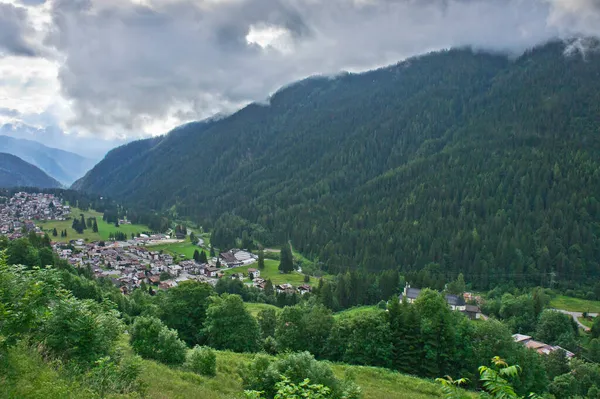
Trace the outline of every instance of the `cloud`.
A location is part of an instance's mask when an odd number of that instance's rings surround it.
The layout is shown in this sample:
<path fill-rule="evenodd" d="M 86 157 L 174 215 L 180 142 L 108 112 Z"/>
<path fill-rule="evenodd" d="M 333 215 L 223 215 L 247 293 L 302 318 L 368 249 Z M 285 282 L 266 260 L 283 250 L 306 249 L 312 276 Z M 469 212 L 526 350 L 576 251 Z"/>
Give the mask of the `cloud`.
<path fill-rule="evenodd" d="M 30 6 L 37 6 L 42 5 L 47 1 L 45 0 L 20 0 L 23 5 Z"/>
<path fill-rule="evenodd" d="M 4 107 L 0 107 L 0 116 L 15 117 L 22 115 L 20 113 L 20 112 L 14 109 L 12 109 Z"/>
<path fill-rule="evenodd" d="M 251 101 L 265 98 L 280 86 L 313 74 L 336 74 L 343 70 L 360 71 L 396 62 L 410 56 L 444 48 L 469 45 L 481 49 L 518 54 L 528 48 L 554 38 L 600 34 L 600 2 L 596 0 L 52 0 L 41 7 L 48 10 L 49 26 L 45 45 L 56 54 L 61 92 L 73 115 L 68 120 L 70 128 L 111 136 L 116 132 L 137 135 L 145 133 L 161 133 L 181 123 L 204 118 L 218 112 L 230 112 Z"/>
<path fill-rule="evenodd" d="M 33 57 L 37 55 L 37 51 L 29 42 L 29 36 L 32 34 L 33 30 L 28 19 L 28 13 L 26 8 L 0 2 L 0 57 L 3 55 L 12 55 Z"/>

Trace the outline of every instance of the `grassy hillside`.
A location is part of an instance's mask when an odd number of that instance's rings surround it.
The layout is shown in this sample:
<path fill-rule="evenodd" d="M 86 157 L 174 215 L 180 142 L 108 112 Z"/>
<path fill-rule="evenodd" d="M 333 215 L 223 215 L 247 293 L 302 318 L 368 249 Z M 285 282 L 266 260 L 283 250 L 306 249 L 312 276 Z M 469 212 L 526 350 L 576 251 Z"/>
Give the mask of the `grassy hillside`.
<path fill-rule="evenodd" d="M 242 383 L 237 371 L 244 363 L 251 360 L 251 355 L 228 352 L 217 352 L 217 376 L 213 378 L 206 377 L 172 368 L 153 361 L 143 360 L 142 381 L 146 387 L 147 399 L 188 399 L 192 398 L 213 399 L 235 399 L 244 397 Z M 94 397 L 85 387 L 75 381 L 69 379 L 67 371 L 56 366 L 52 367 L 43 361 L 39 354 L 23 347 L 18 347 L 11 350 L 0 366 L 0 386 L 0 399 L 17 398 L 21 399 L 38 398 L 50 399 L 77 398 L 90 398 Z M 362 389 L 364 399 L 418 399 L 441 398 L 439 387 L 432 382 L 404 375 L 384 369 L 342 365 L 334 365 L 333 370 L 340 379 L 347 375 L 352 375 L 355 381 Z"/>
<path fill-rule="evenodd" d="M 185 399 L 192 398 L 213 399 L 238 398 L 243 390 L 237 371 L 245 362 L 249 361 L 253 356 L 228 352 L 218 352 L 217 361 L 217 376 L 213 378 L 202 377 L 191 373 L 170 369 L 160 364 L 149 361 L 144 362 L 144 380 L 148 387 L 148 398 L 169 398 Z M 343 378 L 347 373 L 353 376 L 355 381 L 362 387 L 364 399 L 416 399 L 437 398 L 441 397 L 438 386 L 429 381 L 411 377 L 387 370 L 378 368 L 341 365 L 333 365 L 334 372 L 339 378 Z"/>

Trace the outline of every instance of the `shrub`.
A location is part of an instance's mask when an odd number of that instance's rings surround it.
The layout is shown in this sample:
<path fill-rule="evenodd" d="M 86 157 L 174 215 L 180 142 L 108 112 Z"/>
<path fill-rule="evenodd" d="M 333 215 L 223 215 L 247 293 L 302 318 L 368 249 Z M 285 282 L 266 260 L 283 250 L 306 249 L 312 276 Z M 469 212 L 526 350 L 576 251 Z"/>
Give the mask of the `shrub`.
<path fill-rule="evenodd" d="M 242 378 L 245 389 L 261 392 L 268 398 L 274 398 L 278 390 L 277 384 L 284 379 L 294 384 L 300 384 L 307 379 L 314 385 L 321 385 L 331 390 L 331 397 L 338 399 L 354 399 L 360 397 L 360 389 L 350 381 L 341 381 L 336 378 L 330 366 L 326 363 L 317 361 L 308 351 L 298 353 L 292 353 L 273 361 L 267 355 L 257 355 L 252 363 L 242 370 Z"/>
<path fill-rule="evenodd" d="M 278 352 L 278 345 L 276 339 L 271 336 L 269 336 L 263 340 L 263 350 L 267 353 L 273 355 L 277 354 Z"/>
<path fill-rule="evenodd" d="M 104 311 L 100 305 L 90 300 L 81 301 L 73 298 L 67 298 L 57 302 L 53 309 L 51 315 L 41 329 L 40 334 L 46 348 L 55 355 L 67 359 L 71 359 L 83 363 L 91 364 L 99 359 L 112 353 L 117 339 L 123 328 L 116 311 Z"/>
<path fill-rule="evenodd" d="M 138 378 L 141 373 L 141 367 L 142 365 L 140 356 L 127 356 L 118 363 L 113 360 L 109 357 L 104 357 L 95 362 L 95 365 L 86 374 L 84 378 L 85 384 L 103 397 L 113 393 L 125 394 L 136 392 L 141 392 L 143 388 Z"/>
<path fill-rule="evenodd" d="M 216 376 L 216 355 L 213 349 L 206 347 L 196 346 L 187 353 L 186 360 L 184 366 L 187 369 L 198 374 L 209 376 Z"/>
<path fill-rule="evenodd" d="M 168 364 L 181 364 L 185 359 L 187 347 L 184 342 L 179 339 L 176 331 L 168 328 L 157 317 L 138 317 L 133 325 L 131 332 L 131 340 L 132 346 L 136 353 L 145 358 L 152 359 Z"/>

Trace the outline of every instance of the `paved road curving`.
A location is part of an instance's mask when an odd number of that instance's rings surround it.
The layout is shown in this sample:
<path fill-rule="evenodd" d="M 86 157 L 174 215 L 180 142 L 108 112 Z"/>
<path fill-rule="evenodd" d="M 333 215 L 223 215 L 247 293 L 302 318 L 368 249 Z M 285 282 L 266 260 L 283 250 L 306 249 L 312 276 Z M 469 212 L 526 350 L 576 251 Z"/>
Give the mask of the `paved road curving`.
<path fill-rule="evenodd" d="M 576 312 L 568 311 L 561 309 L 552 309 L 558 311 L 565 314 L 571 315 L 580 327 L 585 331 L 590 331 L 590 328 L 586 326 L 579 321 L 579 317 L 583 317 L 583 313 L 581 312 Z M 588 313 L 588 316 L 593 317 L 598 317 L 598 313 Z"/>

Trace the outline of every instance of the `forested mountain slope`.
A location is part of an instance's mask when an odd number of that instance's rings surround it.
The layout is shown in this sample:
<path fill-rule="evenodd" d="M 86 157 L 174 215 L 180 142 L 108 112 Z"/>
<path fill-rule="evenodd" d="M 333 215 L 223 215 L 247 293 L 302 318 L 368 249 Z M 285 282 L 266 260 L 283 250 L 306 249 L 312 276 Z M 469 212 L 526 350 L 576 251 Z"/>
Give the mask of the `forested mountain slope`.
<path fill-rule="evenodd" d="M 38 167 L 54 178 L 60 181 L 65 185 L 69 185 L 82 176 L 94 165 L 94 161 L 74 153 L 54 148 L 51 148 L 35 141 L 23 139 L 19 139 L 3 135 L 0 135 L 0 151 L 14 155 Z"/>
<path fill-rule="evenodd" d="M 50 188 L 55 188 L 62 187 L 60 183 L 35 166 L 30 164 L 11 154 L 0 153 L 0 187 L 27 187 Z"/>
<path fill-rule="evenodd" d="M 270 246 L 290 239 L 296 249 L 320 259 L 332 273 L 348 267 L 361 267 L 373 271 L 398 267 L 406 271 L 428 267 L 429 272 L 451 275 L 464 271 L 466 278 L 482 288 L 503 280 L 532 285 L 554 281 L 585 281 L 600 276 L 600 205 L 597 199 L 600 188 L 600 53 L 565 55 L 563 43 L 552 43 L 535 49 L 512 61 L 503 56 L 462 50 L 434 53 L 364 74 L 348 74 L 332 78 L 309 78 L 278 91 L 268 106 L 252 104 L 225 119 L 185 126 L 160 139 L 142 141 L 115 150 L 73 187 L 163 209 L 172 208 L 206 225 L 214 225 L 213 243 L 218 246 L 232 245 L 246 230 L 252 238 Z"/>

